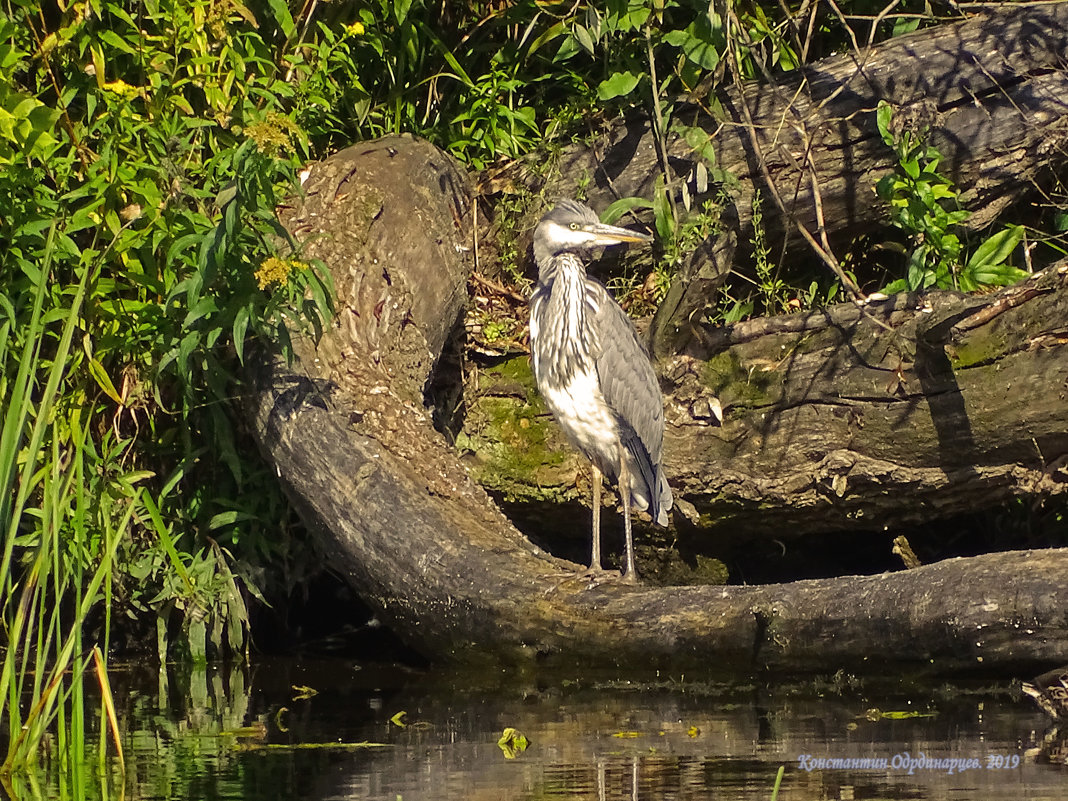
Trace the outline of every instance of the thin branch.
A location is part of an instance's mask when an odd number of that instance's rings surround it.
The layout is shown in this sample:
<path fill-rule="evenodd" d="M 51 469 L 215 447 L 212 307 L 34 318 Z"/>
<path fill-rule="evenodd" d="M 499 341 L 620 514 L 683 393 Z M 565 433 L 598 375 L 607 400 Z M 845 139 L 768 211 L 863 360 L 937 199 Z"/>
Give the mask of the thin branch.
<path fill-rule="evenodd" d="M 858 286 L 844 271 L 829 249 L 825 249 L 807 228 L 785 204 L 769 170 L 747 99 L 736 51 L 732 51 L 729 61 L 733 80 L 739 97 L 739 105 L 745 121 L 745 128 L 762 176 L 773 200 L 782 215 L 791 222 L 816 254 L 836 276 L 855 301 L 862 301 L 866 298 Z M 742 32 L 742 27 L 732 8 L 728 8 L 729 17 L 736 30 Z M 732 41 L 728 35 L 728 42 Z M 820 223 L 822 229 L 822 217 Z"/>

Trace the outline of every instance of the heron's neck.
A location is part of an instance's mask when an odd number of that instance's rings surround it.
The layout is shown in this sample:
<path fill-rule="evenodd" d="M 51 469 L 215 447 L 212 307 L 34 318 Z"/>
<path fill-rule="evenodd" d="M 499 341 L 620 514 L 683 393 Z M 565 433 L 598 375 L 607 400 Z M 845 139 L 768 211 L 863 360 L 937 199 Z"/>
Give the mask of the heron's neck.
<path fill-rule="evenodd" d="M 583 372 L 591 363 L 590 353 L 597 348 L 597 333 L 588 323 L 588 315 L 596 310 L 596 298 L 590 295 L 584 264 L 576 255 L 565 252 L 539 264 L 539 280 L 536 292 L 541 294 L 542 300 L 539 337 L 544 347 L 543 352 L 554 354 L 543 367 L 547 379 L 559 386 L 569 383 L 578 372 Z"/>
<path fill-rule="evenodd" d="M 551 286 L 559 278 L 572 282 L 580 282 L 586 278 L 585 265 L 579 257 L 571 253 L 565 253 L 553 256 L 543 254 L 539 256 L 536 247 L 535 252 L 536 262 L 539 268 L 539 275 L 538 284 L 545 286 Z"/>

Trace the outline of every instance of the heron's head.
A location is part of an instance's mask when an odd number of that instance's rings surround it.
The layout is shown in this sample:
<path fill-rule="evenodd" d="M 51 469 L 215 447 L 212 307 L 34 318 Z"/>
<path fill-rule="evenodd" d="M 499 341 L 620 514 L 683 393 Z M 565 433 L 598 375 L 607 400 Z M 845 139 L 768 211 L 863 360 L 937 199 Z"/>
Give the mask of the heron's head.
<path fill-rule="evenodd" d="M 541 218 L 534 232 L 534 249 L 536 261 L 540 264 L 546 259 L 568 252 L 581 254 L 592 248 L 630 242 L 646 242 L 653 238 L 645 234 L 619 227 L 601 223 L 596 213 L 588 205 L 572 200 L 566 199 L 561 201 Z"/>

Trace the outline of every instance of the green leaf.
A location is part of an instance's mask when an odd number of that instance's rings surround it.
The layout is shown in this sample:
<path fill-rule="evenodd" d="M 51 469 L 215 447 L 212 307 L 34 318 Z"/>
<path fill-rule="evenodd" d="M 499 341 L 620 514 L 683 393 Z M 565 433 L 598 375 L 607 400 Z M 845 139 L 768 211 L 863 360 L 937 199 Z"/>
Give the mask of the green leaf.
<path fill-rule="evenodd" d="M 428 38 L 462 82 L 468 86 L 473 86 L 474 83 L 447 45 L 426 25 L 420 23 L 418 26 L 419 31 Z"/>
<path fill-rule="evenodd" d="M 97 359 L 90 357 L 88 363 L 89 371 L 95 381 L 102 390 L 117 404 L 123 406 L 123 401 L 120 395 L 103 365 Z"/>
<path fill-rule="evenodd" d="M 897 184 L 897 178 L 895 174 L 888 174 L 879 180 L 876 185 L 876 192 L 879 198 L 885 202 L 890 202 L 894 197 Z"/>
<path fill-rule="evenodd" d="M 243 358 L 246 330 L 250 319 L 250 312 L 248 306 L 244 306 L 239 308 L 235 316 L 232 328 L 232 334 L 234 347 L 240 363 L 244 364 Z"/>
<path fill-rule="evenodd" d="M 877 126 L 884 143 L 890 147 L 894 147 L 894 139 L 889 129 L 892 118 L 892 108 L 888 102 L 884 101 L 880 101 L 877 110 Z"/>
<path fill-rule="evenodd" d="M 675 235 L 676 223 L 663 181 L 662 176 L 658 176 L 655 183 L 653 205 L 655 225 L 661 240 L 665 242 L 672 242 Z"/>
<path fill-rule="evenodd" d="M 1007 286 L 1027 278 L 1030 274 L 1025 271 L 1007 264 L 1001 264 L 974 271 L 971 276 L 979 285 L 998 286 Z"/>
<path fill-rule="evenodd" d="M 216 530 L 221 528 L 233 526 L 237 522 L 248 520 L 255 520 L 256 516 L 252 514 L 235 510 L 229 510 L 213 515 L 210 519 L 207 526 L 209 530 Z"/>
<path fill-rule="evenodd" d="M 890 295 L 906 291 L 908 288 L 905 279 L 897 279 L 884 287 L 880 290 L 883 294 Z"/>
<path fill-rule="evenodd" d="M 562 20 L 553 25 L 534 39 L 531 43 L 526 53 L 526 58 L 530 58 L 537 50 L 547 43 L 563 35 L 567 32 L 565 24 Z"/>
<path fill-rule="evenodd" d="M 141 497 L 144 508 L 147 512 L 153 528 L 170 561 L 172 567 L 183 582 L 190 593 L 194 591 L 193 583 L 187 570 L 175 547 L 168 528 L 164 523 L 159 509 L 147 491 L 144 491 Z"/>
<path fill-rule="evenodd" d="M 208 296 L 199 299 L 192 309 L 190 309 L 182 323 L 182 329 L 188 329 L 199 320 L 218 311 L 218 307 L 214 297 Z"/>
<path fill-rule="evenodd" d="M 891 36 L 891 38 L 895 38 L 901 35 L 912 32 L 918 29 L 921 19 L 919 15 L 911 18 L 907 17 L 900 17 L 896 18 Z"/>
<path fill-rule="evenodd" d="M 292 39 L 296 31 L 296 27 L 286 0 L 268 0 L 268 4 L 270 8 L 272 15 L 282 31 L 287 40 Z"/>
<path fill-rule="evenodd" d="M 640 80 L 640 76 L 630 71 L 616 72 L 598 85 L 598 99 L 607 100 L 617 97 L 629 95 L 637 86 Z"/>
<path fill-rule="evenodd" d="M 606 223 L 612 224 L 621 218 L 624 214 L 637 208 L 653 208 L 653 203 L 645 198 L 637 197 L 626 197 L 615 201 L 601 214 L 601 220 Z"/>
<path fill-rule="evenodd" d="M 680 48 L 687 59 L 706 70 L 712 70 L 717 66 L 726 43 L 720 28 L 714 28 L 707 15 L 699 18 L 684 30 L 671 31 L 663 37 L 663 41 L 672 46 Z"/>
<path fill-rule="evenodd" d="M 975 273 L 984 271 L 1004 263 L 1023 238 L 1024 231 L 1022 225 L 1010 226 L 988 238 L 983 244 L 979 246 L 969 259 L 966 268 L 969 272 Z M 990 283 L 985 280 L 980 283 Z"/>
<path fill-rule="evenodd" d="M 409 13 L 412 4 L 412 0 L 395 0 L 392 4 L 394 17 L 398 25 L 403 25 L 403 24 Z"/>
<path fill-rule="evenodd" d="M 595 56 L 595 49 L 593 40 L 588 30 L 583 26 L 576 23 L 572 29 L 572 35 L 581 47 L 591 56 Z"/>
<path fill-rule="evenodd" d="M 714 167 L 716 160 L 715 148 L 709 133 L 699 126 L 692 126 L 676 125 L 676 129 L 680 131 L 687 144 L 709 167 Z"/>

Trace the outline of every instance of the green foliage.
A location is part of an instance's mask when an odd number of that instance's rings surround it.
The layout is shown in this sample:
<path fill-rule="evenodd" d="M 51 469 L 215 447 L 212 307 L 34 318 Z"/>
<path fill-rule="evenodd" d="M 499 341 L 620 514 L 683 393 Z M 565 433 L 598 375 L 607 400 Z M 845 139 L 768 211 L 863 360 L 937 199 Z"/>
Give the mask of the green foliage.
<path fill-rule="evenodd" d="M 763 221 L 761 192 L 754 193 L 752 204 L 752 215 L 753 235 L 752 242 L 757 280 L 757 288 L 760 294 L 766 314 L 778 314 L 790 311 L 790 289 L 780 277 L 777 266 L 770 261 Z"/>
<path fill-rule="evenodd" d="M 266 580 L 285 583 L 302 575 L 299 557 L 268 579 L 263 567 L 305 550 L 283 535 L 287 510 L 273 475 L 242 452 L 234 432 L 235 369 L 252 338 L 276 342 L 286 351 L 294 329 L 319 330 L 330 313 L 331 287 L 321 266 L 302 263 L 275 217 L 275 209 L 295 185 L 295 168 L 308 154 L 308 140 L 285 106 L 301 101 L 242 6 L 147 2 L 133 5 L 77 4 L 58 18 L 42 14 L 35 3 L 12 5 L 0 17 L 0 191 L 6 211 L 0 220 L 0 321 L 5 346 L 0 381 L 5 408 L 17 408 L 16 389 L 38 416 L 49 403 L 49 439 L 26 437 L 27 416 L 5 442 L 6 472 L 27 465 L 25 505 L 5 512 L 1 521 L 9 585 L 25 580 L 45 553 L 51 576 L 83 576 L 104 568 L 111 581 L 106 596 L 59 577 L 50 601 L 69 612 L 68 593 L 81 592 L 87 609 L 104 600 L 138 628 L 149 628 L 159 618 L 164 653 L 172 633 L 196 656 L 244 648 L 248 619 L 244 598 Z M 77 475 L 62 474 L 78 504 L 48 497 L 35 477 L 53 465 L 76 465 Z M 69 321 L 70 347 L 57 354 L 56 321 Z M 48 546 L 54 526 L 64 532 L 59 546 Z M 82 614 L 61 620 L 76 629 Z M 122 557 L 113 571 L 109 557 L 114 551 Z"/>
<path fill-rule="evenodd" d="M 959 207 L 959 192 L 950 181 L 938 172 L 941 154 L 926 142 L 924 131 L 893 131 L 891 106 L 883 101 L 877 111 L 878 127 L 884 142 L 895 151 L 898 162 L 897 170 L 879 180 L 876 186 L 877 195 L 889 205 L 892 223 L 910 236 L 910 246 L 906 276 L 891 283 L 883 291 L 888 292 L 923 290 L 932 287 L 973 291 L 981 287 L 1008 285 L 1026 277 L 1027 273 L 1007 263 L 1023 236 L 1022 226 L 1011 226 L 991 236 L 978 246 L 966 261 L 964 244 L 961 240 L 959 226 L 967 220 L 971 213 Z"/>
<path fill-rule="evenodd" d="M 0 259 L 0 392 L 6 413 L 0 476 L 5 591 L 41 566 L 57 579 L 50 597 L 66 610 L 103 601 L 137 632 L 155 631 L 161 657 L 177 649 L 196 660 L 246 647 L 249 601 L 285 591 L 312 570 L 315 558 L 294 533 L 291 513 L 270 471 L 250 455 L 237 426 L 235 371 L 256 339 L 288 350 L 294 331 L 319 332 L 331 313 L 331 286 L 321 265 L 305 263 L 274 213 L 293 190 L 300 165 L 349 142 L 400 130 L 425 136 L 477 168 L 521 156 L 558 135 L 579 110 L 642 103 L 651 110 L 660 146 L 677 133 L 701 159 L 694 185 L 730 180 L 716 168 L 710 134 L 679 119 L 673 98 L 712 84 L 728 59 L 746 75 L 794 68 L 801 60 L 786 11 L 752 4 L 712 6 L 697 0 L 613 0 L 564 4 L 364 0 L 335 4 L 87 0 L 59 6 L 16 0 L 0 10 Z M 951 284 L 964 289 L 1014 280 L 1021 273 L 1006 265 L 1021 236 L 1019 228 L 996 233 L 965 257 L 953 187 L 938 173 L 938 154 L 916 137 L 889 137 L 889 112 L 880 110 L 880 124 L 902 167 L 879 184 L 897 223 L 916 239 L 907 286 Z M 653 269 L 651 302 L 660 301 L 677 266 L 718 227 L 718 203 L 695 205 L 666 166 L 652 198 L 623 200 L 610 214 L 651 207 L 664 254 Z M 818 285 L 791 297 L 759 241 L 754 294 L 736 300 L 725 315 L 819 300 Z M 85 579 L 106 564 L 109 578 L 90 593 Z M 507 340 L 508 330 L 490 323 L 486 336 Z M 513 252 L 519 233 L 502 229 Z M 714 106 L 709 91 L 690 98 Z M 3 609 L 9 632 L 16 609 Z"/>
<path fill-rule="evenodd" d="M 114 555 L 118 544 L 128 530 L 140 490 L 134 486 L 142 477 L 132 472 L 98 472 L 89 433 L 90 415 L 83 409 L 65 410 L 62 396 L 87 295 L 87 286 L 98 271 L 88 262 L 59 304 L 50 304 L 49 278 L 57 237 L 54 223 L 44 231 L 38 269 L 15 293 L 0 295 L 0 392 L 5 414 L 0 436 L 0 530 L 3 534 L 0 561 L 0 619 L 5 637 L 0 678 L 0 719 L 7 720 L 6 755 L 0 767 L 0 783 L 36 760 L 40 740 L 57 717 L 67 716 L 79 724 L 84 718 L 83 674 L 92 661 L 83 648 L 80 622 L 110 589 Z M 85 742 L 79 726 L 58 731 L 57 745 L 73 761 L 71 782 L 84 781 Z M 106 671 L 97 650 L 98 679 L 107 700 Z"/>
<path fill-rule="evenodd" d="M 466 160 L 476 169 L 483 169 L 489 161 L 504 157 L 515 158 L 533 149 L 541 139 L 533 107 L 520 105 L 520 91 L 525 82 L 518 77 L 515 64 L 506 69 L 497 61 L 489 73 L 479 78 L 464 94 L 465 109 L 451 118 L 450 126 L 449 148 L 454 155 Z"/>

